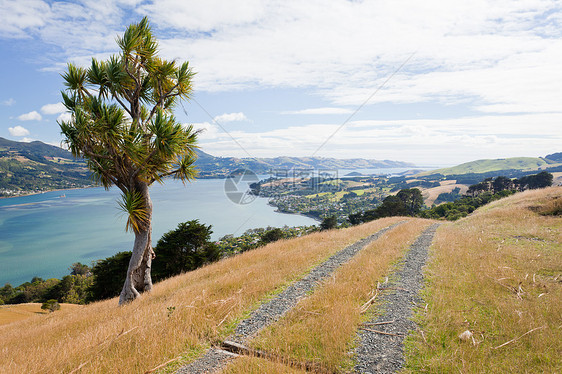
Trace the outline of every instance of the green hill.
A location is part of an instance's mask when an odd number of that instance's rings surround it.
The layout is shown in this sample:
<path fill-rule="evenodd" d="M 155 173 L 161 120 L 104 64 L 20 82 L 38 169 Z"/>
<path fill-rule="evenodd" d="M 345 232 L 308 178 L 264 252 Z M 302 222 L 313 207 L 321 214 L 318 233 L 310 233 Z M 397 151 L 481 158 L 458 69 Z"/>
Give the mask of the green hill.
<path fill-rule="evenodd" d="M 88 186 L 93 184 L 89 178 L 90 174 L 84 161 L 74 159 L 71 153 L 61 148 L 37 141 L 29 143 L 12 141 L 0 137 L 0 196 L 13 196 L 25 193 Z M 397 161 L 385 160 L 318 158 L 296 157 L 255 158 L 216 157 L 197 149 L 198 158 L 195 164 L 199 171 L 199 178 L 224 177 L 237 169 L 243 168 L 251 170 L 258 174 L 265 174 L 277 170 L 305 169 L 322 170 L 369 168 L 411 167 L 413 164 Z"/>
<path fill-rule="evenodd" d="M 502 170 L 514 170 L 531 171 L 556 165 L 554 161 L 542 158 L 524 157 L 514 157 L 516 158 L 494 159 L 486 159 L 473 161 L 465 163 L 452 167 L 434 170 L 418 174 L 418 176 L 421 176 L 433 174 L 454 175 L 476 173 L 484 173 Z"/>
<path fill-rule="evenodd" d="M 244 168 L 251 170 L 258 174 L 267 174 L 273 171 L 297 169 L 329 170 L 350 169 L 387 168 L 408 167 L 414 167 L 414 164 L 399 161 L 366 159 L 357 158 L 351 159 L 342 159 L 315 157 L 290 157 L 286 156 L 271 158 L 247 158 L 225 157 L 215 157 L 197 149 L 198 159 L 195 164 L 199 170 L 200 177 L 222 177 L 237 169 Z"/>
<path fill-rule="evenodd" d="M 0 196 L 15 196 L 23 193 L 36 192 L 58 189 L 82 187 L 92 185 L 92 181 L 89 178 L 89 172 L 84 161 L 74 159 L 71 153 L 61 148 L 37 141 L 28 143 L 12 141 L 0 137 Z"/>

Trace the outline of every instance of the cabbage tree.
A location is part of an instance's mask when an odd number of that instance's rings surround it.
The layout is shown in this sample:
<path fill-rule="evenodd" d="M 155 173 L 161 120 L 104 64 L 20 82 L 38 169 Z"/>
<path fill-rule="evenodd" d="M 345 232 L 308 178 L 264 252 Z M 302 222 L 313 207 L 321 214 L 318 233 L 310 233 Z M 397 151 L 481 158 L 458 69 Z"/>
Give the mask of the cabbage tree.
<path fill-rule="evenodd" d="M 126 278 L 119 300 L 120 305 L 134 300 L 142 291 L 150 291 L 152 287 L 151 266 L 154 253 L 151 243 L 152 219 L 152 204 L 148 187 L 155 182 L 162 183 L 165 177 L 174 177 L 185 182 L 193 179 L 196 174 L 194 167 L 196 142 L 198 133 L 190 126 L 182 126 L 172 114 L 172 109 L 181 100 L 190 98 L 193 74 L 188 62 L 167 61 L 158 56 L 158 45 L 146 17 L 137 24 L 131 24 L 117 41 L 120 52 L 104 61 L 93 59 L 88 69 L 69 63 L 63 76 L 66 89 L 62 93 L 63 103 L 72 115 L 70 121 L 59 121 L 65 143 L 75 157 L 84 157 L 96 182 L 108 189 L 113 185 L 121 190 L 122 198 L 119 204 L 127 216 L 126 229 L 134 232 L 135 238 Z"/>

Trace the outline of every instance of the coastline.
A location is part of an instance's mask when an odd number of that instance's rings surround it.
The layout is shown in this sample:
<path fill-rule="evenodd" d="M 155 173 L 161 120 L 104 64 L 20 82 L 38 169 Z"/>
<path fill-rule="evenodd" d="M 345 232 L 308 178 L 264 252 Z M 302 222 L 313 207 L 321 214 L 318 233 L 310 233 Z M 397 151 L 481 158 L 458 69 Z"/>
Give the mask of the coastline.
<path fill-rule="evenodd" d="M 320 223 L 322 222 L 322 219 L 313 215 L 308 215 L 310 214 L 296 212 L 294 213 L 288 212 L 284 212 L 280 211 L 278 207 L 270 202 L 268 200 L 268 205 L 273 207 L 277 209 L 274 210 L 275 213 L 290 215 L 296 215 L 305 217 L 310 218 Z M 265 198 L 267 197 L 263 197 L 261 198 Z"/>
<path fill-rule="evenodd" d="M 92 186 L 77 187 L 69 188 L 62 188 L 49 190 L 38 192 L 31 192 L 22 194 L 15 196 L 0 196 L 0 199 L 9 199 L 14 198 L 31 196 L 38 195 L 45 193 L 61 191 L 65 191 L 76 190 L 91 188 L 100 187 L 102 186 L 96 186 L 92 185 Z"/>
<path fill-rule="evenodd" d="M 83 189 L 101 187 L 103 186 L 90 185 L 90 186 L 79 187 L 65 188 L 59 188 L 47 190 L 46 191 L 34 192 L 23 193 L 19 195 L 15 196 L 0 196 L 0 199 L 8 199 L 28 196 L 39 195 L 44 193 L 62 191 L 78 190 Z M 222 177 L 208 177 L 196 178 L 196 180 L 199 179 L 205 180 L 212 179 L 226 179 L 226 175 Z"/>

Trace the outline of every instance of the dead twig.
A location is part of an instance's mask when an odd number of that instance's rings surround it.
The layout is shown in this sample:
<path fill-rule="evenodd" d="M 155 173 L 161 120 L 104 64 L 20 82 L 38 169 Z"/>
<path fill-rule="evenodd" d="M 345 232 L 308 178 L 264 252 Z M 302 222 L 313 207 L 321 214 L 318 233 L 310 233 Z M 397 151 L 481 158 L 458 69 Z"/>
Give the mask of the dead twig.
<path fill-rule="evenodd" d="M 180 356 L 177 357 L 172 359 L 164 363 L 159 365 L 156 367 L 145 372 L 145 374 L 149 374 L 152 373 L 157 370 L 167 365 L 172 362 L 176 361 L 182 357 Z"/>
<path fill-rule="evenodd" d="M 379 288 L 377 289 L 382 291 L 386 290 L 400 290 L 410 292 L 410 290 L 404 288 L 398 287 L 382 287 L 384 288 Z"/>
<path fill-rule="evenodd" d="M 546 328 L 547 327 L 546 325 L 544 326 L 538 327 L 530 330 L 518 337 L 504 343 L 496 347 L 493 347 L 493 349 L 498 349 L 511 343 L 516 341 L 520 339 L 526 335 L 531 333 L 537 330 Z"/>
<path fill-rule="evenodd" d="M 324 367 L 320 363 L 305 361 L 300 361 L 281 356 L 265 351 L 254 349 L 237 342 L 226 340 L 222 342 L 220 347 L 226 351 L 234 354 L 255 357 L 264 358 L 273 361 L 281 362 L 291 367 L 302 368 L 306 370 L 321 374 L 334 374 L 335 372 Z"/>
<path fill-rule="evenodd" d="M 393 320 L 391 321 L 378 322 L 372 323 L 363 323 L 362 325 L 366 326 L 370 326 L 381 325 L 393 323 L 396 322 Z"/>
<path fill-rule="evenodd" d="M 229 316 L 232 311 L 232 307 L 231 309 L 219 323 L 217 326 L 217 328 L 221 326 Z"/>
<path fill-rule="evenodd" d="M 372 305 L 374 301 L 378 295 L 378 288 L 374 296 L 373 296 L 365 303 L 361 306 L 360 310 L 360 314 L 364 314 L 369 308 L 371 304 Z"/>
<path fill-rule="evenodd" d="M 377 330 L 365 328 L 361 328 L 359 329 L 363 330 L 380 334 L 384 335 L 397 336 L 404 336 L 407 334 L 400 333 L 396 334 L 394 333 L 390 333 Z"/>
<path fill-rule="evenodd" d="M 314 311 L 300 310 L 304 313 L 315 315 L 321 315 L 321 313 L 315 312 Z"/>

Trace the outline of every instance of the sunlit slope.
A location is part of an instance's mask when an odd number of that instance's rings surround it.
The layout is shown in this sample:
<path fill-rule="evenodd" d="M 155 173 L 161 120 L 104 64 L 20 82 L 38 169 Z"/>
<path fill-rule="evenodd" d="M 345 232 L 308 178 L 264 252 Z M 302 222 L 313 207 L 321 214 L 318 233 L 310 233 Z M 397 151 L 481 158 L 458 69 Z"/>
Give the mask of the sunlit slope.
<path fill-rule="evenodd" d="M 420 176 L 439 173 L 445 175 L 455 175 L 473 173 L 483 173 L 502 170 L 509 170 L 514 169 L 528 171 L 551 166 L 559 165 L 552 162 L 547 162 L 544 158 L 521 157 L 514 157 L 516 158 L 496 159 L 486 159 L 473 161 L 461 164 L 453 167 L 438 169 L 418 174 Z"/>
<path fill-rule="evenodd" d="M 562 258 L 562 186 L 547 189 L 526 191 L 498 201 L 477 210 L 474 214 L 458 221 L 441 226 L 436 235 L 427 272 L 428 280 L 424 298 L 428 308 L 419 309 L 420 331 L 416 332 L 408 345 L 408 372 L 461 372 L 465 373 L 504 372 L 549 373 L 562 372 Z M 459 339 L 459 334 L 467 330 L 474 334 L 466 340 Z"/>
<path fill-rule="evenodd" d="M 0 326 L 0 373 L 68 373 L 80 367 L 83 373 L 115 373 L 142 373 L 174 358 L 181 357 L 177 362 L 185 362 L 211 344 L 220 341 L 230 332 L 233 325 L 269 295 L 276 292 L 340 249 L 405 218 L 387 218 L 348 229 L 319 232 L 303 237 L 279 242 L 235 256 L 155 285 L 153 292 L 125 307 L 118 307 L 116 299 L 95 303 L 73 311 L 62 310 L 46 315 L 38 315 L 22 321 Z"/>

